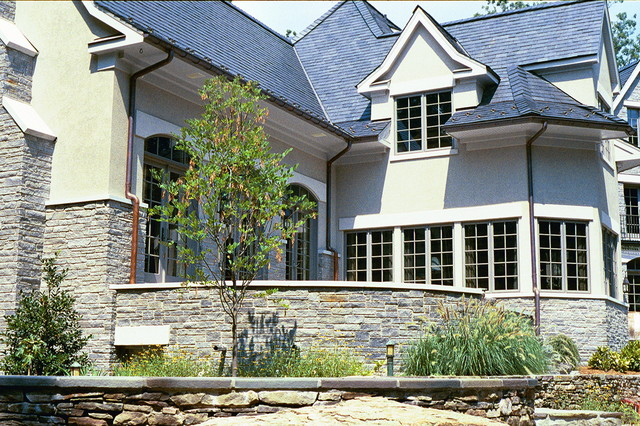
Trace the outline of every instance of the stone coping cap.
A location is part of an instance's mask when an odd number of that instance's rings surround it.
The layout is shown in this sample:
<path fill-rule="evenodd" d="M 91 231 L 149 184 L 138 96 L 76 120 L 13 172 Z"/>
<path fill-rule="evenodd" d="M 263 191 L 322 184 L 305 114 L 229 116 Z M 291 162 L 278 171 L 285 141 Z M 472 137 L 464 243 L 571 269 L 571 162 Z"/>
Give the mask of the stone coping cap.
<path fill-rule="evenodd" d="M 60 377 L 40 376 L 0 376 L 0 388 L 13 387 L 34 389 L 39 388 L 61 388 L 107 390 L 111 389 L 180 390 L 324 390 L 332 389 L 351 390 L 378 390 L 385 391 L 417 389 L 460 389 L 483 388 L 532 388 L 538 386 L 538 380 L 533 377 L 493 377 L 489 378 L 477 377 L 375 377 L 313 378 L 245 378 L 199 377 L 178 378 L 166 377 L 123 377 L 101 376 Z"/>
<path fill-rule="evenodd" d="M 541 375 L 535 376 L 540 380 L 573 380 L 577 378 L 588 378 L 611 379 L 627 379 L 640 380 L 640 374 L 566 374 L 564 375 Z"/>
<path fill-rule="evenodd" d="M 582 420 L 597 418 L 621 418 L 624 413 L 618 412 L 610 412 L 587 410 L 563 410 L 544 408 L 535 408 L 534 419 L 542 419 L 548 417 L 552 417 L 559 420 L 562 419 L 573 420 L 584 419 Z"/>

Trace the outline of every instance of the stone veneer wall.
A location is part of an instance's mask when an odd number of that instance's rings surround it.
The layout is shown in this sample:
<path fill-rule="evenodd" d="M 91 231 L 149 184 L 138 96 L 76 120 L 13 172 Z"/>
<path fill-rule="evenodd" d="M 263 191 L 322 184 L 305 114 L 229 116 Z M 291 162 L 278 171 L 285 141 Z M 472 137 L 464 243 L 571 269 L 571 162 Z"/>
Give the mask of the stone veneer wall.
<path fill-rule="evenodd" d="M 51 162 L 54 146 L 53 142 L 24 134 L 4 108 L 0 109 L 0 330 L 5 328 L 4 314 L 13 313 L 21 291 L 31 291 L 39 287 L 41 274 L 41 257 L 43 245 L 45 218 L 45 202 L 49 195 Z M 32 78 L 36 59 L 16 50 L 10 49 L 0 42 L 0 97 L 6 96 L 28 103 L 31 99 Z M 3 1 L 0 5 L 0 17 L 13 21 L 15 10 L 15 2 Z"/>
<path fill-rule="evenodd" d="M 429 378 L 326 378 L 319 379 L 193 378 L 51 377 L 0 376 L 0 421 L 4 424 L 60 424 L 94 426 L 123 425 L 189 425 L 198 424 L 212 417 L 251 416 L 276 412 L 284 408 L 318 405 L 330 405 L 365 394 L 384 396 L 417 405 L 460 412 L 504 421 L 516 425 L 533 425 L 534 398 L 537 379 L 524 377 L 479 379 Z"/>
<path fill-rule="evenodd" d="M 567 402 L 575 402 L 587 397 L 591 399 L 605 399 L 614 398 L 618 400 L 625 398 L 637 399 L 640 394 L 640 375 L 558 375 L 554 376 L 538 376 L 539 388 L 536 397 L 536 407 L 556 408 L 558 403 Z M 575 406 L 570 408 L 579 408 Z"/>
<path fill-rule="evenodd" d="M 285 310 L 272 301 L 254 297 L 255 291 L 246 299 L 246 308 L 240 317 L 240 349 L 258 351 L 271 343 L 289 346 L 295 344 L 301 347 L 307 347 L 313 344 L 334 344 L 337 340 L 351 347 L 361 348 L 361 352 L 369 361 L 384 360 L 386 343 L 391 340 L 400 345 L 419 337 L 421 324 L 424 320 L 435 318 L 438 302 L 451 303 L 460 300 L 462 294 L 419 290 L 394 290 L 363 288 L 344 289 L 325 287 L 321 288 L 282 288 L 274 297 L 284 299 L 291 306 Z M 146 290 L 138 289 L 119 289 L 116 296 L 116 326 L 134 326 L 167 325 L 171 327 L 170 344 L 190 349 L 199 353 L 211 353 L 214 345 L 231 346 L 231 339 L 228 321 L 220 306 L 215 289 L 200 287 Z"/>
<path fill-rule="evenodd" d="M 129 279 L 129 262 L 131 238 L 132 205 L 112 200 L 99 201 L 51 206 L 47 206 L 45 254 L 50 255 L 57 252 L 60 266 L 70 269 L 67 278 L 63 285 L 72 292 L 76 300 L 75 308 L 82 316 L 81 326 L 86 334 L 92 334 L 87 350 L 98 366 L 105 367 L 115 359 L 114 348 L 115 292 L 109 289 L 109 285 L 126 283 Z M 143 281 L 144 233 L 145 214 L 141 211 L 138 253 L 138 280 Z"/>
<path fill-rule="evenodd" d="M 607 346 L 615 350 L 619 350 L 628 342 L 628 326 L 627 307 L 607 300 L 580 298 L 552 298 L 542 297 L 541 302 L 541 333 L 542 337 L 564 334 L 574 339 L 579 349 L 582 360 L 586 362 L 589 356 L 595 351 L 598 346 Z M 533 316 L 534 307 L 533 297 L 530 298 L 519 298 L 499 299 L 500 303 L 510 308 Z"/>

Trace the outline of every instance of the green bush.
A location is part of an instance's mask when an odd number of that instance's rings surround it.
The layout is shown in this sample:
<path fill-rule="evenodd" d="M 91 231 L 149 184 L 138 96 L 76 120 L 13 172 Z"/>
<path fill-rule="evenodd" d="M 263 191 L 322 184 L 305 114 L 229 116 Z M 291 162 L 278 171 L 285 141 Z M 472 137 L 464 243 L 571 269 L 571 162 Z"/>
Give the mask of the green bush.
<path fill-rule="evenodd" d="M 481 301 L 463 299 L 460 303 L 453 306 L 440 305 L 438 310 L 442 323 L 431 325 L 421 337 L 407 348 L 404 364 L 405 374 L 422 376 L 437 375 L 508 375 L 539 374 L 547 371 L 547 360 L 541 341 L 536 337 L 534 329 L 529 318 L 496 305 Z"/>
<path fill-rule="evenodd" d="M 612 370 L 620 372 L 626 372 L 629 366 L 628 362 L 621 354 L 610 349 L 610 348 L 601 346 L 597 348 L 596 352 L 591 356 L 588 362 L 588 366 L 595 369 L 606 371 L 610 371 Z"/>
<path fill-rule="evenodd" d="M 555 365 L 559 365 L 563 364 L 568 366 L 570 370 L 574 370 L 580 363 L 580 357 L 577 345 L 574 340 L 567 336 L 562 334 L 559 334 L 548 339 L 547 344 L 552 348 L 552 359 Z"/>
<path fill-rule="evenodd" d="M 640 372 L 640 341 L 632 340 L 621 350 L 621 355 L 627 363 L 628 369 L 635 372 Z"/>
<path fill-rule="evenodd" d="M 240 359 L 238 375 L 248 377 L 339 377 L 359 375 L 368 375 L 372 374 L 351 350 L 335 345 L 325 347 L 314 346 L 305 350 L 299 350 L 295 348 L 275 348 L 269 351 Z"/>
<path fill-rule="evenodd" d="M 17 308 L 14 315 L 6 315 L 7 329 L 2 334 L 2 341 L 8 346 L 0 366 L 6 374 L 47 375 L 65 375 L 76 361 L 82 366 L 87 366 L 89 362 L 87 354 L 82 352 L 90 336 L 83 337 L 79 323 L 80 317 L 74 308 L 74 298 L 66 291 L 61 289 L 60 285 L 66 277 L 67 269 L 58 270 L 54 258 L 43 260 L 44 281 L 47 287 L 45 291 L 34 291 L 28 294 L 21 292 Z"/>
<path fill-rule="evenodd" d="M 210 377 L 218 375 L 218 362 L 212 358 L 206 357 L 197 357 L 186 350 L 174 348 L 152 347 L 131 356 L 122 362 L 115 365 L 112 372 L 114 376 L 170 377 Z"/>

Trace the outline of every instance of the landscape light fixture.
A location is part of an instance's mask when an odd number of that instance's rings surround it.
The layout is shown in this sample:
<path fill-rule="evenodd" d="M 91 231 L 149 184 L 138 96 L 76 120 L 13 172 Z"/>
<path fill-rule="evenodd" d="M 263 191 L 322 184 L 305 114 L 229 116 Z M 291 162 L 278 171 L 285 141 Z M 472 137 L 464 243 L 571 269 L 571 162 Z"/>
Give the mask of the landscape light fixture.
<path fill-rule="evenodd" d="M 70 368 L 71 372 L 71 376 L 80 376 L 80 372 L 81 366 L 77 361 L 72 364 L 71 364 Z"/>
<path fill-rule="evenodd" d="M 387 375 L 389 376 L 393 376 L 393 367 L 395 348 L 395 344 L 391 341 L 389 341 L 386 346 L 387 369 Z"/>

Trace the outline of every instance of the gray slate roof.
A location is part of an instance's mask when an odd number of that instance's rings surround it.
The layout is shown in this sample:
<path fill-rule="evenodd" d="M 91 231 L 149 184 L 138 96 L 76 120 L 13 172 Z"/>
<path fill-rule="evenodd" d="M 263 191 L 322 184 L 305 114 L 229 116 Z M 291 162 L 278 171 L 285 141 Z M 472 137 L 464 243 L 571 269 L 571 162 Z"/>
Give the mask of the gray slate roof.
<path fill-rule="evenodd" d="M 332 8 L 303 32 L 295 44 L 295 48 L 320 99 L 331 121 L 337 123 L 370 119 L 370 100 L 357 93 L 356 86 L 363 78 L 379 66 L 397 38 L 391 32 L 379 30 L 379 21 L 387 22 L 387 29 L 396 27 L 371 7 L 365 8 L 362 2 L 343 1 Z"/>
<path fill-rule="evenodd" d="M 472 110 L 457 112 L 448 121 L 444 128 L 488 122 L 497 120 L 527 117 L 539 117 L 548 119 L 577 121 L 587 123 L 607 125 L 628 125 L 625 121 L 592 107 L 582 104 L 546 80 L 517 66 L 507 67 L 507 76 L 509 84 L 500 99 L 480 106 Z"/>
<path fill-rule="evenodd" d="M 636 67 L 640 61 L 637 60 L 619 69 L 620 82 L 620 86 L 623 87 L 626 83 L 630 77 Z"/>
<path fill-rule="evenodd" d="M 283 37 L 229 3 L 220 1 L 101 1 L 95 2 L 99 7 L 143 33 L 149 34 L 191 54 L 218 68 L 257 82 L 268 92 L 313 115 L 326 120 L 325 115 L 299 61 L 291 43 Z"/>

